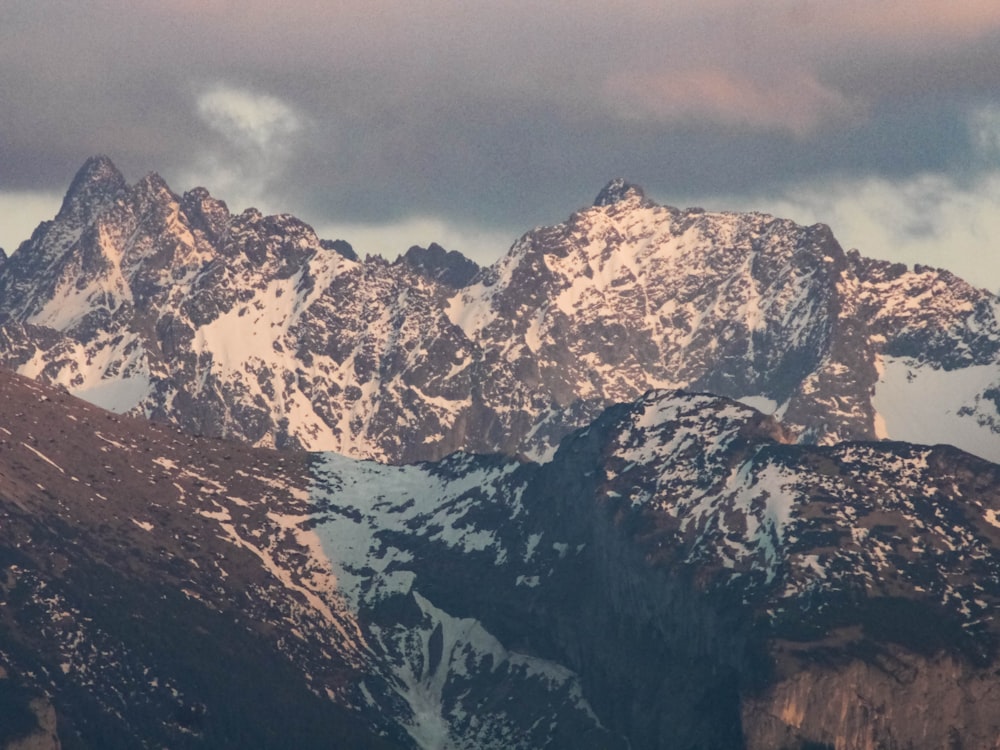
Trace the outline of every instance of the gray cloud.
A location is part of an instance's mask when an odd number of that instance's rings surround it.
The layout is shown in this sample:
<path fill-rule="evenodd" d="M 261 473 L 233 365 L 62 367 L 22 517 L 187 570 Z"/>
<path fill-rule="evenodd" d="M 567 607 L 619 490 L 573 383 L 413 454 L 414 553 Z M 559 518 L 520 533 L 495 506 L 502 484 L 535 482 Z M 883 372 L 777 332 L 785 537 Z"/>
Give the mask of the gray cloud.
<path fill-rule="evenodd" d="M 106 152 L 132 179 L 157 170 L 179 191 L 201 183 L 238 209 L 250 201 L 267 210 L 295 212 L 319 226 L 371 233 L 378 225 L 435 227 L 473 244 L 479 226 L 483 245 L 560 218 L 592 198 L 607 179 L 622 174 L 654 194 L 681 203 L 725 198 L 741 205 L 780 205 L 781 197 L 826 186 L 879 185 L 907 200 L 918 182 L 963 190 L 987 182 L 1000 167 L 984 155 L 992 145 L 1000 91 L 994 63 L 1000 58 L 1000 10 L 975 0 L 958 0 L 943 15 L 938 2 L 779 0 L 750 4 L 732 0 L 551 4 L 504 0 L 484 5 L 428 0 L 402 5 L 387 0 L 267 3 L 256 0 L 180 0 L 174 3 L 37 0 L 0 7 L 0 133 L 0 211 L 11 210 L 13 195 L 60 193 L 87 155 Z M 949 240 L 944 219 L 926 229 L 943 244 Z"/>

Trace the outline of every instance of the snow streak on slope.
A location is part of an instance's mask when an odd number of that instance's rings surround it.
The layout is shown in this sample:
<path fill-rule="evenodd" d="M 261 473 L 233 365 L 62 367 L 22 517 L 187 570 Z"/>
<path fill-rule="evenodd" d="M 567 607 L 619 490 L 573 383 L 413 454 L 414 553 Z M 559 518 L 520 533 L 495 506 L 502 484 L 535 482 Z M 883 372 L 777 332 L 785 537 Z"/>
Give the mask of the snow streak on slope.
<path fill-rule="evenodd" d="M 508 553 L 490 530 L 476 527 L 473 512 L 481 502 L 503 500 L 511 517 L 520 513 L 519 491 L 499 493 L 518 465 L 515 461 L 481 467 L 473 457 L 457 454 L 446 460 L 447 473 L 436 473 L 431 467 L 413 466 L 390 467 L 377 463 L 353 460 L 334 453 L 321 454 L 313 466 L 313 503 L 321 510 L 315 519 L 317 533 L 333 566 L 339 592 L 355 607 L 396 594 L 408 594 L 414 577 L 401 563 L 411 560 L 409 553 L 392 545 L 393 535 L 413 535 L 467 552 L 481 552 L 500 562 Z"/>
<path fill-rule="evenodd" d="M 352 266 L 351 262 L 334 253 L 315 254 L 296 274 L 284 278 L 262 279 L 256 288 L 256 294 L 245 304 L 238 304 L 197 330 L 198 353 L 211 354 L 223 381 L 230 379 L 231 375 L 247 369 L 249 364 L 263 366 L 274 361 L 276 351 L 280 351 L 282 341 L 292 327 L 297 323 L 302 312 L 309 308 L 332 281 L 337 274 Z M 309 249 L 306 240 L 300 242 L 303 249 Z"/>
<path fill-rule="evenodd" d="M 430 750 L 441 748 L 506 749 L 545 746 L 560 722 L 578 722 L 600 729 L 600 723 L 584 696 L 576 674 L 554 662 L 510 651 L 475 618 L 452 616 L 421 592 L 421 555 L 437 556 L 435 548 L 460 551 L 465 565 L 503 566 L 515 553 L 500 540 L 499 531 L 524 511 L 520 500 L 526 484 L 517 476 L 519 463 L 457 454 L 436 465 L 392 467 L 349 459 L 335 454 L 317 455 L 312 466 L 314 516 L 311 523 L 335 577 L 337 590 L 367 629 L 369 642 L 387 654 L 389 694 L 366 693 L 381 711 L 404 716 L 402 723 L 418 746 Z M 516 707 L 507 707 L 500 701 L 514 689 L 520 697 Z M 379 614 L 387 606 L 390 618 Z"/>

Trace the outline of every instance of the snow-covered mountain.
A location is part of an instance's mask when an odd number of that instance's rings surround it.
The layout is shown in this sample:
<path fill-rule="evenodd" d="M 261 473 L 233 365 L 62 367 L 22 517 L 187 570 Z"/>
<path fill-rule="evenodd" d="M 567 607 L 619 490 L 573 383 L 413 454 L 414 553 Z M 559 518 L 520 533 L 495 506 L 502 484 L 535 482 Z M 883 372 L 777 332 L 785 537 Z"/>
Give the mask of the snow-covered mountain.
<path fill-rule="evenodd" d="M 130 187 L 107 158 L 89 160 L 74 179 L 60 212 L 0 265 L 0 355 L 7 366 L 115 410 L 166 420 L 197 434 L 230 436 L 257 446 L 299 447 L 396 462 L 439 458 L 456 450 L 550 456 L 563 435 L 593 420 L 610 404 L 633 400 L 652 388 L 686 388 L 733 397 L 777 415 L 802 443 L 832 444 L 845 439 L 887 438 L 950 444 L 1000 461 L 1000 300 L 941 270 L 893 265 L 844 252 L 826 226 L 804 227 L 763 214 L 713 213 L 655 205 L 635 186 L 612 181 L 591 205 L 561 224 L 529 231 L 491 268 L 482 269 L 441 247 L 414 248 L 392 263 L 376 256 L 360 260 L 346 243 L 320 240 L 308 226 L 288 215 L 265 217 L 251 208 L 236 216 L 201 188 L 177 197 L 155 173 Z"/>
<path fill-rule="evenodd" d="M 803 446 L 774 419 L 740 403 L 708 394 L 657 391 L 607 410 L 588 427 L 568 435 L 549 462 L 457 453 L 439 462 L 395 467 L 327 453 L 280 452 L 204 438 L 103 411 L 53 388 L 0 371 L 0 696 L 0 744 L 24 730 L 67 747 L 356 748 L 988 747 L 1000 736 L 996 608 L 1000 602 L 1000 467 L 949 447 L 926 448 L 893 442 Z"/>

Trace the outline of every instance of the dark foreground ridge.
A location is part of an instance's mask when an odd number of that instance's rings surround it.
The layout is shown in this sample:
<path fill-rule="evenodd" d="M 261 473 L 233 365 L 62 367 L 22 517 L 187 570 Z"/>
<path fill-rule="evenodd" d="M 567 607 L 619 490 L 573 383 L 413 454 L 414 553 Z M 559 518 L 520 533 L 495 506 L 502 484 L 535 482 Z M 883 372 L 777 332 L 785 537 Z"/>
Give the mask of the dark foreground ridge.
<path fill-rule="evenodd" d="M 996 610 L 1000 589 L 1000 468 L 951 448 L 862 443 L 821 448 L 796 445 L 785 427 L 750 408 L 716 396 L 660 391 L 607 410 L 590 426 L 567 437 L 549 464 L 458 454 L 436 463 L 394 467 L 325 454 L 256 449 L 104 412 L 55 389 L 0 371 L 0 591 L 1 740 L 30 734 L 67 747 L 235 747 L 704 748 L 989 746 L 1000 730 Z"/>

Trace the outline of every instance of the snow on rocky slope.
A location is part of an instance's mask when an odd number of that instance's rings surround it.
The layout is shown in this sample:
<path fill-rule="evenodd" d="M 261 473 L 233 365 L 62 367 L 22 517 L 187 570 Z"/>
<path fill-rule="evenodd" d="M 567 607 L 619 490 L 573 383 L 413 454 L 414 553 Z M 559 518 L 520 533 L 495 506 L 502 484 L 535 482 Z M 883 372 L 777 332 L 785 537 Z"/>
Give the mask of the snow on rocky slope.
<path fill-rule="evenodd" d="M 1000 461 L 1000 327 L 998 298 L 940 270 L 892 265 L 844 252 L 825 225 L 806 227 L 763 214 L 716 213 L 658 206 L 622 180 L 609 183 L 592 206 L 574 214 L 564 223 L 527 232 L 494 266 L 480 271 L 437 247 L 413 250 L 392 263 L 377 257 L 359 260 L 345 243 L 322 242 L 308 226 L 288 215 L 265 217 L 252 209 L 236 215 L 201 188 L 177 197 L 156 174 L 130 187 L 107 158 L 90 159 L 74 180 L 58 216 L 42 225 L 0 268 L 0 358 L 18 372 L 58 384 L 105 407 L 166 420 L 199 434 L 226 435 L 260 446 L 296 446 L 394 462 L 436 458 L 457 450 L 548 456 L 568 430 L 587 423 L 609 404 L 634 399 L 653 387 L 703 390 L 768 406 L 806 443 L 880 437 L 949 443 Z"/>
<path fill-rule="evenodd" d="M 352 747 L 450 748 L 619 747 L 808 747 L 857 736 L 874 746 L 944 746 L 955 736 L 974 746 L 999 731 L 996 675 L 1000 589 L 1000 467 L 948 447 L 929 448 L 891 442 L 803 446 L 771 416 L 718 396 L 659 390 L 604 411 L 589 427 L 570 433 L 548 463 L 458 453 L 438 462 L 394 467 L 328 453 L 278 452 L 203 438 L 101 411 L 54 389 L 0 372 L 0 554 L 3 560 L 0 663 L 25 697 L 44 693 L 77 746 L 108 746 L 116 736 L 141 737 L 147 744 L 193 747 L 327 747 L 333 736 Z M 810 698 L 816 688 L 844 711 L 829 711 Z"/>
<path fill-rule="evenodd" d="M 514 491 L 504 509 L 473 521 L 465 517 L 477 504 L 489 507 L 523 484 L 516 461 L 457 457 L 439 466 L 391 467 L 328 455 L 270 451 L 205 439 L 107 413 L 60 392 L 0 371 L 0 558 L 5 562 L 0 584 L 0 680 L 10 679 L 26 700 L 46 694 L 59 717 L 62 741 L 78 747 L 113 747 L 124 736 L 141 745 L 192 747 L 329 747 L 331 738 L 351 748 L 534 748 L 566 735 L 578 747 L 617 747 L 621 743 L 602 729 L 572 671 L 553 661 L 505 646 L 472 615 L 451 614 L 411 587 L 416 574 L 395 570 L 414 557 L 407 549 L 414 544 L 438 545 L 470 558 L 518 532 L 497 529 L 504 513 L 521 511 Z"/>

